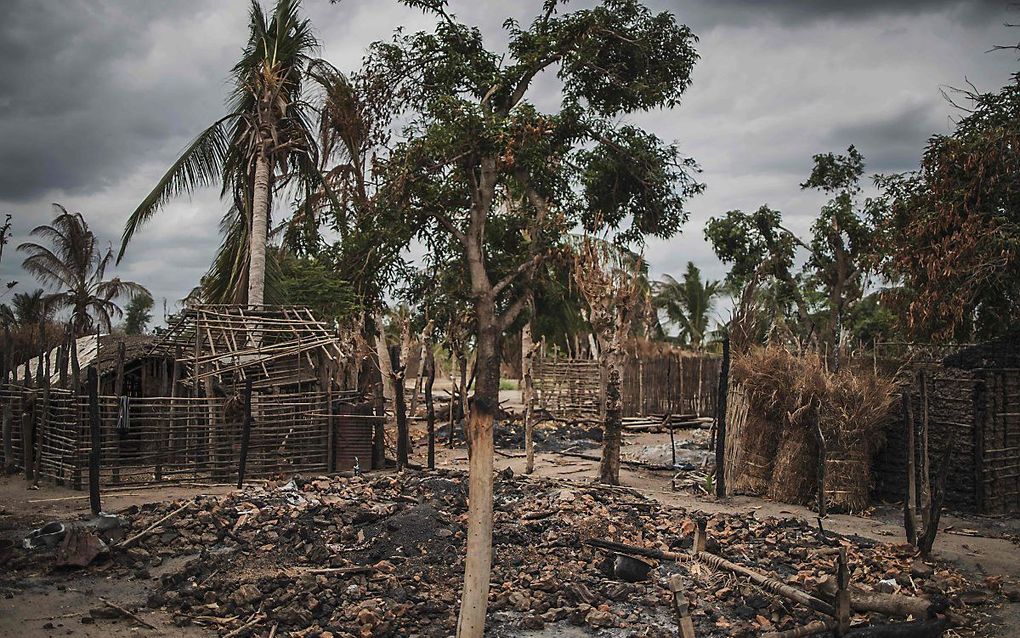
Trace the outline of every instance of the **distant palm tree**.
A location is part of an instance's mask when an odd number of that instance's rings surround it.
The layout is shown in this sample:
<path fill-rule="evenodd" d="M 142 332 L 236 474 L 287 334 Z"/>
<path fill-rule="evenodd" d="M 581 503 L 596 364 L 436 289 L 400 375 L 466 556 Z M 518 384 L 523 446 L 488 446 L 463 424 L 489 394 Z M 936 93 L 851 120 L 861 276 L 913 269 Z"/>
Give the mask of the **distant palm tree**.
<path fill-rule="evenodd" d="M 319 63 L 310 56 L 318 45 L 307 20 L 298 17 L 299 0 L 277 0 L 274 11 L 267 17 L 257 0 L 253 0 L 250 12 L 250 36 L 241 58 L 231 71 L 233 88 L 228 101 L 228 113 L 202 132 L 170 168 L 127 220 L 118 257 L 119 263 L 134 232 L 172 198 L 218 182 L 222 184 L 221 197 L 231 196 L 231 209 L 224 219 L 225 240 L 202 287 L 222 298 L 205 301 L 264 303 L 268 238 L 273 194 L 289 184 L 303 186 L 307 195 L 324 182 L 319 171 L 315 129 L 311 121 L 314 110 L 303 98 L 303 83 L 310 67 Z"/>
<path fill-rule="evenodd" d="M 52 312 L 47 306 L 45 300 L 45 290 L 37 289 L 31 292 L 25 292 L 15 293 L 10 307 L 5 304 L 0 304 L 0 322 L 12 326 L 21 326 L 34 327 L 38 325 L 41 318 L 48 319 Z"/>
<path fill-rule="evenodd" d="M 700 270 L 689 261 L 681 283 L 666 273 L 661 280 L 653 284 L 654 293 L 653 302 L 656 308 L 665 312 L 670 323 L 680 327 L 679 337 L 695 348 L 700 350 L 705 344 L 705 339 L 709 328 L 710 316 L 714 303 L 714 298 L 723 290 L 719 281 L 702 281 Z"/>
<path fill-rule="evenodd" d="M 22 243 L 18 249 L 29 254 L 23 263 L 23 268 L 34 275 L 45 285 L 59 290 L 43 297 L 48 313 L 69 310 L 72 329 L 77 336 L 93 331 L 97 325 L 100 329 L 111 330 L 113 318 L 122 316 L 122 310 L 113 300 L 126 295 L 131 296 L 149 293 L 142 285 L 117 278 L 105 279 L 106 268 L 113 259 L 112 247 L 103 252 L 97 245 L 97 240 L 80 213 L 70 214 L 61 205 L 53 204 L 58 216 L 48 225 L 39 226 L 31 231 L 31 235 L 49 240 L 52 248 L 33 242 Z"/>

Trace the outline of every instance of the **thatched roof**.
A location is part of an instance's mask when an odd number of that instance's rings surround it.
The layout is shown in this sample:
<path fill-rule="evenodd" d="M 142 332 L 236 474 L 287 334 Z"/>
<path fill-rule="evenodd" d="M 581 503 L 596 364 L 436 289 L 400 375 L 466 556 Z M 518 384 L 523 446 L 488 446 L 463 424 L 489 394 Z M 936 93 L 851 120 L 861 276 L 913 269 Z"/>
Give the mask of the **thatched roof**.
<path fill-rule="evenodd" d="M 125 363 L 129 363 L 146 357 L 156 340 L 152 335 L 100 335 L 97 348 L 97 335 L 87 335 L 76 340 L 77 352 L 80 369 L 85 370 L 90 366 L 95 365 L 100 376 L 114 371 L 117 364 L 118 343 L 125 343 Z M 18 367 L 17 374 L 18 379 L 24 379 L 26 365 L 33 378 L 37 377 L 38 355 Z M 57 382 L 60 372 L 56 369 L 57 347 L 50 351 L 51 383 Z"/>
<path fill-rule="evenodd" d="M 942 362 L 945 366 L 969 370 L 979 368 L 1020 368 L 1020 329 L 1014 329 L 1009 333 L 999 338 L 965 348 L 946 357 Z"/>

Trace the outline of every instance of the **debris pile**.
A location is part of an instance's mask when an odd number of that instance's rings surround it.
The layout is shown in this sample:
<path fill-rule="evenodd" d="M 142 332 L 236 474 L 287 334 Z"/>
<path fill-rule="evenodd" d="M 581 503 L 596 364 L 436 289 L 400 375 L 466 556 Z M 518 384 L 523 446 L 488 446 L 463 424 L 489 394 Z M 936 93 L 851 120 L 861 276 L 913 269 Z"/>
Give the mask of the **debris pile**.
<path fill-rule="evenodd" d="M 132 545 L 111 552 L 116 567 L 137 575 L 175 558 L 183 567 L 164 573 L 147 606 L 167 610 L 179 624 L 200 624 L 234 636 L 447 636 L 454 633 L 463 565 L 467 496 L 466 475 L 455 471 L 407 472 L 384 476 L 298 478 L 283 485 L 252 486 L 223 497 L 196 497 L 193 501 L 150 505 L 130 513 Z M 608 554 L 587 542 L 597 538 L 679 555 L 691 548 L 698 515 L 676 508 L 667 509 L 636 491 L 550 479 L 521 478 L 507 471 L 498 475 L 495 490 L 494 555 L 489 617 L 492 636 L 509 636 L 555 623 L 570 623 L 594 635 L 655 637 L 676 635 L 668 580 L 673 573 L 682 575 L 697 636 L 747 636 L 794 627 L 821 616 L 769 593 L 734 574 L 693 562 Z M 708 549 L 809 592 L 821 589 L 833 573 L 830 544 L 847 546 L 855 586 L 867 590 L 896 588 L 907 594 L 950 601 L 959 624 L 972 625 L 965 603 L 973 588 L 955 571 L 915 563 L 908 549 L 822 534 L 801 522 L 721 513 L 707 518 Z"/>

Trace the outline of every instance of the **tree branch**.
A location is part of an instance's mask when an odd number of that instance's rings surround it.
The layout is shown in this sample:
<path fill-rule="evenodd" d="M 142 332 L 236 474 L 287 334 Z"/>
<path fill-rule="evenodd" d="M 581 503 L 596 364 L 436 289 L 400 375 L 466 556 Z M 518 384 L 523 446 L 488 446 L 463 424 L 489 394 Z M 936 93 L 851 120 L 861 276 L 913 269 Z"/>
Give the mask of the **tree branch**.
<path fill-rule="evenodd" d="M 431 211 L 431 216 L 452 234 L 463 244 L 465 241 L 465 235 L 455 226 L 450 218 L 444 214 L 438 211 Z"/>
<path fill-rule="evenodd" d="M 532 270 L 540 264 L 546 257 L 546 253 L 537 253 L 521 264 L 512 272 L 496 283 L 493 287 L 492 292 L 494 296 L 499 294 L 517 277 Z"/>
<path fill-rule="evenodd" d="M 519 315 L 523 309 L 527 306 L 531 291 L 527 291 L 521 295 L 513 302 L 507 308 L 497 319 L 500 332 L 505 331 Z"/>

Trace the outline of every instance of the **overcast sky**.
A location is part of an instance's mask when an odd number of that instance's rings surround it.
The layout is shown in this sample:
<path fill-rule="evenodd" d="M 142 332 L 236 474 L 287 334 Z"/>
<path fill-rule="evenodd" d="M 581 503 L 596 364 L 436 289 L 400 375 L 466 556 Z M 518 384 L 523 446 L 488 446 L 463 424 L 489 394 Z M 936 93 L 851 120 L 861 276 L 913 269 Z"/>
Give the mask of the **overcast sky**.
<path fill-rule="evenodd" d="M 678 238 L 650 243 L 646 252 L 653 272 L 679 274 L 690 259 L 714 279 L 726 274 L 702 236 L 706 219 L 733 208 L 750 209 L 765 203 L 782 211 L 793 230 L 806 230 L 823 199 L 798 189 L 810 170 L 812 154 L 857 146 L 866 157 L 868 173 L 913 170 L 928 136 L 951 130 L 956 112 L 939 90 L 971 82 L 983 91 L 1005 85 L 1018 63 L 1011 53 L 985 53 L 994 45 L 1018 41 L 1017 33 L 1002 24 L 1020 19 L 1008 1 L 782 0 L 652 0 L 654 9 L 672 11 L 698 35 L 700 59 L 684 104 L 675 110 L 644 114 L 632 119 L 679 146 L 702 165 L 707 192 L 690 203 L 691 219 Z M 248 4 L 244 1 L 152 0 L 4 0 L 0 34 L 0 213 L 13 213 L 15 235 L 0 264 L 2 280 L 19 280 L 18 290 L 38 287 L 19 267 L 21 257 L 13 249 L 32 227 L 52 220 L 51 201 L 83 213 L 102 240 L 117 242 L 125 219 L 194 136 L 223 113 L 227 73 L 245 42 Z M 217 224 L 224 210 L 216 190 L 207 190 L 173 202 L 137 234 L 117 275 L 147 285 L 160 305 L 165 297 L 172 308 L 203 275 L 219 242 Z M 305 8 L 322 43 L 322 56 L 344 70 L 356 68 L 369 42 L 388 37 L 399 25 L 410 31 L 430 26 L 422 15 L 387 0 L 347 0 L 335 6 L 324 0 L 305 0 Z M 501 22 L 508 16 L 526 20 L 541 6 L 541 0 L 451 1 L 452 11 L 499 43 Z M 552 107 L 554 95 L 535 95 L 539 106 Z"/>

